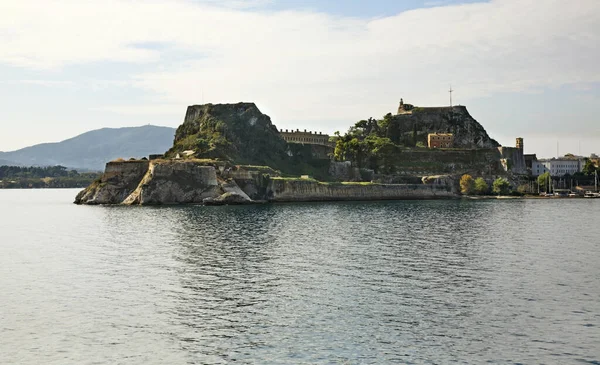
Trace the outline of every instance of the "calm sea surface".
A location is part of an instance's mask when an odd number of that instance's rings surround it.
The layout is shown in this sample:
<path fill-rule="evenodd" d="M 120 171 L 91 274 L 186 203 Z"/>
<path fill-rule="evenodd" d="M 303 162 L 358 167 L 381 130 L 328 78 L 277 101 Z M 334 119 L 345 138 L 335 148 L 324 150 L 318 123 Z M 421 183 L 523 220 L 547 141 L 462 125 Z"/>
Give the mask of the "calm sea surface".
<path fill-rule="evenodd" d="M 71 205 L 77 190 L 0 190 L 0 364 L 212 364 L 397 363 L 600 364 L 600 200 L 418 201 L 359 203 L 317 203 L 232 207 L 92 207 Z"/>

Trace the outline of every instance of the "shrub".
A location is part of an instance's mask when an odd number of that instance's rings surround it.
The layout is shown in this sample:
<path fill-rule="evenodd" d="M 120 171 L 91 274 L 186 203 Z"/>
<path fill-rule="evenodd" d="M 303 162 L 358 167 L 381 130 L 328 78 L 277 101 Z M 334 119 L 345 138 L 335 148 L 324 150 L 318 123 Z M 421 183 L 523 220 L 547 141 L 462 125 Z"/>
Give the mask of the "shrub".
<path fill-rule="evenodd" d="M 464 194 L 468 195 L 473 193 L 474 189 L 474 181 L 471 175 L 466 174 L 461 177 L 460 182 L 461 193 Z"/>
<path fill-rule="evenodd" d="M 476 193 L 480 195 L 484 195 L 488 193 L 489 187 L 487 183 L 483 178 L 480 177 L 475 180 L 474 185 L 474 189 Z"/>
<path fill-rule="evenodd" d="M 500 195 L 504 195 L 508 194 L 510 186 L 509 182 L 505 179 L 500 177 L 493 182 L 493 189 L 492 187 L 493 192 Z"/>

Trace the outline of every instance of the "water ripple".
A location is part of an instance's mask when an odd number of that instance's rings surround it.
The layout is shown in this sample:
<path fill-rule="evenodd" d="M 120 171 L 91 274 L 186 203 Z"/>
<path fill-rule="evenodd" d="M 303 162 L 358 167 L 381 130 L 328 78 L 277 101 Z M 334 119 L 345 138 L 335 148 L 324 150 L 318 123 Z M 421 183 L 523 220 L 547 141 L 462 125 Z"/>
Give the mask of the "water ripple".
<path fill-rule="evenodd" d="M 378 363 L 437 364 L 600 363 L 600 267 L 599 226 L 590 221 L 600 213 L 600 201 L 423 201 L 321 204 L 313 203 L 234 207 L 80 207 L 70 204 L 74 191 L 0 191 L 0 283 L 4 294 L 0 300 L 1 362 L 25 364 L 104 363 L 138 364 L 313 363 Z"/>

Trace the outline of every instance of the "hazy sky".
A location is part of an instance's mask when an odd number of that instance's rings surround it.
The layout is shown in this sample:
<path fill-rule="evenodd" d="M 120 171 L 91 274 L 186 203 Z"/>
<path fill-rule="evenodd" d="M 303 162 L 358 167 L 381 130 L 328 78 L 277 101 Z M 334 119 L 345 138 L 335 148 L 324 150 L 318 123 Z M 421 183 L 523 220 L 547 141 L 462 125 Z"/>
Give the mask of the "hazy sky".
<path fill-rule="evenodd" d="M 59 141 L 92 129 L 153 124 L 177 127 L 182 121 L 188 104 L 252 101 L 280 128 L 300 128 L 325 132 L 344 131 L 360 118 L 379 117 L 396 110 L 400 98 L 419 106 L 447 105 L 449 84 L 454 88 L 453 103 L 466 105 L 471 113 L 499 143 L 513 147 L 515 137 L 524 136 L 526 152 L 548 157 L 556 155 L 556 144 L 560 142 L 560 153 L 600 153 L 600 0 L 494 0 L 490 1 L 356 0 L 338 1 L 302 0 L 110 0 L 96 1 L 76 0 L 0 1 L 0 150 L 7 151 L 42 142 Z"/>

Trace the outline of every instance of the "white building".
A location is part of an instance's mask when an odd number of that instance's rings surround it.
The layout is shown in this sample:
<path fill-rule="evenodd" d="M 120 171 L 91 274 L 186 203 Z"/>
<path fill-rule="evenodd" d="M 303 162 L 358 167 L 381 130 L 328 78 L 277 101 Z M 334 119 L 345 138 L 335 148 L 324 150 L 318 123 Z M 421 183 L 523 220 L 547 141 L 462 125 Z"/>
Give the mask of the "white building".
<path fill-rule="evenodd" d="M 582 159 L 566 158 L 561 158 L 557 159 L 553 158 L 554 159 L 544 159 L 536 160 L 532 161 L 532 176 L 538 176 L 546 172 L 550 172 L 550 175 L 559 177 L 567 174 L 572 175 L 577 172 L 581 172 L 584 165 Z"/>

